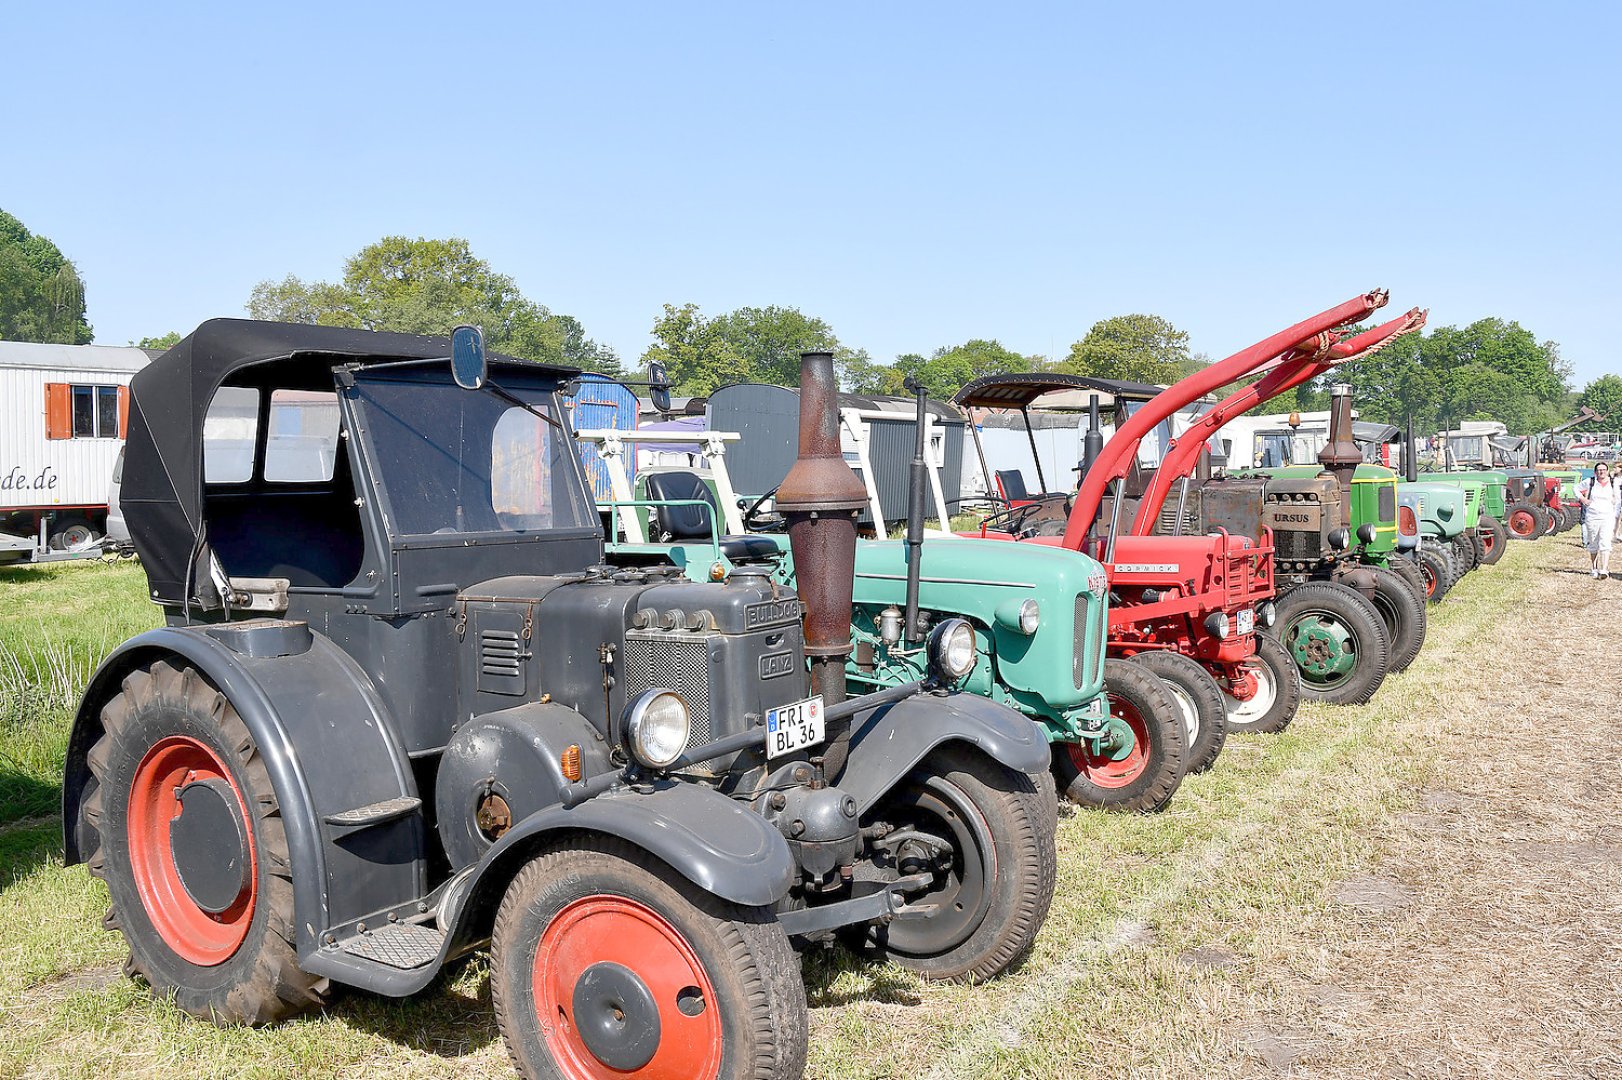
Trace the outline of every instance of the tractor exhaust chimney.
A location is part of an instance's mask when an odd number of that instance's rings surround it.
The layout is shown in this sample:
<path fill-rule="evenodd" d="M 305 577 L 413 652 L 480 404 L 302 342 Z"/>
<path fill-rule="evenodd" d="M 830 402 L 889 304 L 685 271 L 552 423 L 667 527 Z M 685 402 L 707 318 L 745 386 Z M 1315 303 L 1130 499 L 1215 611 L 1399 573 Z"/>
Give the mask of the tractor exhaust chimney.
<path fill-rule="evenodd" d="M 1095 393 L 1089 396 L 1088 427 L 1083 440 L 1083 458 L 1081 464 L 1081 469 L 1076 482 L 1078 490 L 1101 454 L 1104 442 L 1101 430 L 1099 395 Z M 1090 539 L 1097 517 L 1097 511 L 1095 510 L 1094 519 L 1088 523 L 1087 533 Z"/>
<path fill-rule="evenodd" d="M 1353 438 L 1352 390 L 1349 384 L 1340 383 L 1332 388 L 1328 441 L 1318 455 L 1320 465 L 1335 476 L 1340 487 L 1342 506 L 1349 521 L 1351 512 L 1351 485 L 1356 466 L 1364 460 Z"/>
<path fill-rule="evenodd" d="M 1418 482 L 1418 467 L 1417 444 L 1412 413 L 1406 417 L 1406 427 L 1404 447 L 1404 470 L 1405 480 L 1410 483 Z"/>
<path fill-rule="evenodd" d="M 927 392 L 922 384 L 909 376 L 904 385 L 916 395 L 915 432 L 915 454 L 910 464 L 905 547 L 907 562 L 907 574 L 905 595 L 904 640 L 913 645 L 924 637 L 919 623 L 919 594 L 923 537 L 926 436 L 926 410 Z"/>
<path fill-rule="evenodd" d="M 805 650 L 811 662 L 812 693 L 821 695 L 827 708 L 845 700 L 845 661 L 851 650 L 851 611 L 853 596 L 857 514 L 867 501 L 865 488 L 843 459 L 838 428 L 838 392 L 831 352 L 802 352 L 800 393 L 799 456 L 777 491 L 776 508 L 785 515 L 798 584 L 798 595 L 805 608 Z M 830 723 L 826 759 L 829 779 L 840 772 L 848 743 L 848 721 L 837 734 Z"/>

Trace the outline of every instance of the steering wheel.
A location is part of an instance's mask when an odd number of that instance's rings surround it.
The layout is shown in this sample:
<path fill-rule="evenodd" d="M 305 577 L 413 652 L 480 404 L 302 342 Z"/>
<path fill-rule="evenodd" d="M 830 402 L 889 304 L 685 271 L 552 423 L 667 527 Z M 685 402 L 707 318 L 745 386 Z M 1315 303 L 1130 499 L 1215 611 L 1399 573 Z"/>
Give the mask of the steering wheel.
<path fill-rule="evenodd" d="M 757 498 L 744 509 L 742 520 L 746 532 L 780 532 L 786 525 L 786 517 L 774 511 L 768 514 L 762 512 L 762 507 L 767 501 L 772 500 L 779 487 L 775 486 Z M 739 499 L 739 504 L 742 508 L 745 500 Z"/>
<path fill-rule="evenodd" d="M 1062 533 L 1075 500 L 1074 494 L 1066 495 L 1052 493 L 1040 496 L 1033 500 L 998 511 L 982 520 L 981 527 L 986 530 L 1006 532 L 1021 540 L 1040 535 L 1053 535 L 1052 526 L 1058 526 L 1058 532 Z M 1063 520 L 1047 518 L 1037 521 L 1031 520 L 1060 499 L 1064 504 L 1065 511 Z"/>

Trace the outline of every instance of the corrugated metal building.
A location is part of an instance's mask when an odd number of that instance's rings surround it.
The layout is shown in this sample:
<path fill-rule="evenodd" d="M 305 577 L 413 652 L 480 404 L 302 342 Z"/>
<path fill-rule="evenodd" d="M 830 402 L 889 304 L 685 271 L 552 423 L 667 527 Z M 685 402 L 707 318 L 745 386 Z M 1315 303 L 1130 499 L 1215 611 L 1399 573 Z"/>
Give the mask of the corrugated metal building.
<path fill-rule="evenodd" d="M 132 376 L 156 355 L 140 348 L 0 342 L 0 531 L 14 536 L 37 537 L 41 522 L 51 537 L 79 526 L 73 535 L 82 537 L 85 526 L 98 535 L 104 532 L 109 486 L 128 420 L 128 385 Z"/>
<path fill-rule="evenodd" d="M 742 441 L 726 455 L 734 488 L 743 496 L 762 495 L 781 483 L 798 454 L 799 391 L 769 384 L 740 383 L 718 389 L 708 399 L 707 414 L 710 430 L 738 432 Z M 909 398 L 839 394 L 842 446 L 847 461 L 861 475 L 860 458 L 865 455 L 872 464 L 871 486 L 888 524 L 906 519 L 909 467 L 915 447 L 916 402 Z M 938 469 L 943 498 L 949 513 L 957 512 L 961 495 L 965 416 L 951 405 L 931 400 L 927 407 L 933 419 L 929 452 Z M 869 525 L 873 516 L 868 510 L 859 519 Z M 930 498 L 926 497 L 926 514 L 935 514 Z"/>

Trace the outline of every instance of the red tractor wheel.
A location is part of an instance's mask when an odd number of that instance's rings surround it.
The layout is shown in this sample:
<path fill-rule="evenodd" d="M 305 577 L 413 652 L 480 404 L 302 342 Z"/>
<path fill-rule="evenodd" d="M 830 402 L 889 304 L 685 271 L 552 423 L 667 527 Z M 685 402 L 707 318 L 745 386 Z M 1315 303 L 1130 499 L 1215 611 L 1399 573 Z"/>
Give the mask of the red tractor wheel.
<path fill-rule="evenodd" d="M 1109 733 L 1103 738 L 1054 745 L 1054 767 L 1058 785 L 1065 797 L 1081 805 L 1126 812 L 1151 813 L 1166 807 L 1184 775 L 1188 741 L 1182 713 L 1163 681 L 1139 665 L 1123 659 L 1108 659 L 1105 670 L 1105 686 L 1110 708 Z"/>
<path fill-rule="evenodd" d="M 1482 556 L 1480 561 L 1484 565 L 1494 565 L 1502 558 L 1508 536 L 1508 531 L 1504 524 L 1495 518 L 1482 514 L 1478 535 L 1481 542 Z"/>
<path fill-rule="evenodd" d="M 121 930 L 130 948 L 129 970 L 145 977 L 156 997 L 170 996 L 186 1012 L 220 1023 L 268 1023 L 322 1002 L 325 982 L 300 970 L 291 936 L 294 923 L 289 851 L 274 790 L 253 739 L 229 701 L 194 668 L 162 660 L 126 675 L 120 691 L 100 711 L 103 733 L 86 757 L 91 773 L 76 828 L 90 872 L 105 881 L 113 903 L 105 925 Z"/>
<path fill-rule="evenodd" d="M 639 850 L 614 839 L 582 838 L 537 857 L 517 874 L 500 905 L 492 937 L 492 1003 L 512 1060 L 523 1077 L 573 1080 L 695 1078 L 706 1079 L 800 1075 L 806 1054 L 807 1018 L 803 984 L 787 938 L 768 909 L 740 907 L 713 896 Z"/>
<path fill-rule="evenodd" d="M 1507 517 L 1507 525 L 1512 538 L 1526 540 L 1539 538 L 1548 531 L 1548 516 L 1541 508 L 1529 503 L 1521 502 L 1510 507 Z"/>

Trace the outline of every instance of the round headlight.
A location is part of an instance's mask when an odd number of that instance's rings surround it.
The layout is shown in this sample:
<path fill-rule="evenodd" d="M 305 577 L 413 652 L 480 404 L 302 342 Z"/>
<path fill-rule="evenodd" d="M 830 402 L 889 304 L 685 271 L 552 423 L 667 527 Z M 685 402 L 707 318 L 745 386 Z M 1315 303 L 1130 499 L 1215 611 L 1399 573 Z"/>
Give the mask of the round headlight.
<path fill-rule="evenodd" d="M 1372 544 L 1377 536 L 1374 524 L 1366 522 L 1358 526 L 1356 533 L 1357 538 L 1361 544 Z"/>
<path fill-rule="evenodd" d="M 1219 639 L 1224 639 L 1229 635 L 1230 621 L 1226 612 L 1214 612 L 1206 618 L 1204 625 L 1209 634 Z"/>
<path fill-rule="evenodd" d="M 1350 545 L 1350 533 L 1345 527 L 1338 527 L 1328 532 L 1327 541 L 1332 550 L 1343 550 Z"/>
<path fill-rule="evenodd" d="M 638 764 L 651 769 L 663 769 L 675 762 L 686 749 L 690 734 L 689 710 L 679 695 L 672 691 L 663 689 L 650 689 L 637 697 L 627 708 L 622 727 L 624 747 Z"/>
<path fill-rule="evenodd" d="M 1267 601 L 1257 607 L 1257 620 L 1261 626 L 1269 628 L 1273 626 L 1276 618 L 1276 609 L 1273 602 Z"/>
<path fill-rule="evenodd" d="M 1034 634 L 1039 626 L 1040 618 L 1040 607 L 1038 601 L 1034 599 L 1026 599 L 1020 604 L 1018 616 L 1018 625 L 1021 633 L 1028 636 Z"/>
<path fill-rule="evenodd" d="M 928 655 L 932 669 L 940 676 L 954 682 L 966 676 L 973 668 L 977 659 L 975 633 L 969 622 L 960 618 L 950 618 L 939 623 L 931 633 L 928 644 Z"/>

